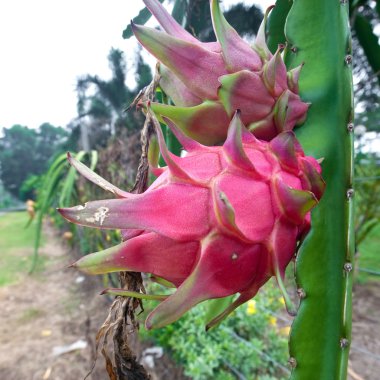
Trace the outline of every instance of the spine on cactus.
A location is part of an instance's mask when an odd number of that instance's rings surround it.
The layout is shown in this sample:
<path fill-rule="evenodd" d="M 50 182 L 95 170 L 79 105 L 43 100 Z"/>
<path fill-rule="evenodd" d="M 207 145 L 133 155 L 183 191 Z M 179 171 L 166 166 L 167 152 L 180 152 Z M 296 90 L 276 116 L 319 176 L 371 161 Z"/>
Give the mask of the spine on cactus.
<path fill-rule="evenodd" d="M 296 260 L 296 276 L 301 301 L 298 314 L 293 324 L 290 339 L 290 363 L 294 366 L 291 380 L 346 380 L 348 356 L 351 337 L 351 300 L 353 253 L 352 199 L 353 123 L 351 52 L 351 44 L 348 17 L 348 2 L 327 0 L 307 1 L 294 0 L 287 18 L 285 32 L 288 46 L 286 60 L 288 67 L 297 67 L 301 62 L 305 62 L 299 86 L 302 100 L 312 102 L 306 122 L 296 133 L 306 152 L 311 155 L 316 154 L 325 159 L 322 164 L 326 187 L 326 192 L 318 207 L 312 212 L 312 229 L 301 247 Z"/>

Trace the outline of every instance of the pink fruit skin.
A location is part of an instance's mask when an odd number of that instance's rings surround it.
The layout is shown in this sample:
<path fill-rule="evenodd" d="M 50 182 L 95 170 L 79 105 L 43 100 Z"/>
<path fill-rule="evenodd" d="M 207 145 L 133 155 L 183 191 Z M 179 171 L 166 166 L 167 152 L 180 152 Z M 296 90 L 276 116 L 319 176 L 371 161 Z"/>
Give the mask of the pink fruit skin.
<path fill-rule="evenodd" d="M 160 127 L 157 131 L 161 154 L 167 165 L 162 172 L 144 194 L 132 194 L 116 188 L 70 157 L 70 162 L 79 172 L 90 180 L 117 195 L 119 199 L 104 200 L 89 202 L 85 205 L 59 210 L 64 217 L 74 223 L 96 228 L 122 229 L 126 240 L 118 246 L 85 256 L 74 265 L 82 271 L 93 274 L 120 271 L 138 271 L 150 273 L 174 284 L 178 289 L 160 304 L 148 317 L 146 323 L 147 328 L 161 327 L 174 321 L 196 304 L 204 300 L 238 294 L 238 299 L 225 311 L 225 315 L 255 295 L 259 288 L 272 276 L 283 276 L 286 267 L 294 255 L 297 241 L 308 231 L 310 210 L 317 204 L 323 193 L 325 185 L 320 174 L 321 168 L 314 158 L 306 156 L 292 132 L 283 132 L 269 142 L 258 140 L 247 130 L 236 112 L 229 127 L 227 139 L 223 146 L 207 147 L 189 138 L 169 119 L 165 121 L 187 151 L 187 156 L 180 158 L 168 151 Z"/>
<path fill-rule="evenodd" d="M 151 106 L 157 116 L 170 118 L 188 135 L 206 145 L 215 145 L 225 140 L 230 119 L 238 109 L 242 112 L 242 120 L 249 130 L 258 138 L 269 141 L 282 131 L 287 131 L 304 122 L 309 104 L 303 102 L 298 95 L 298 80 L 302 65 L 288 72 L 280 53 L 284 47 L 280 47 L 274 55 L 269 52 L 265 42 L 265 26 L 269 8 L 257 36 L 255 43 L 251 46 L 243 40 L 226 20 L 221 12 L 218 0 L 210 0 L 212 19 L 217 41 L 212 43 L 202 43 L 180 26 L 165 9 L 158 0 L 144 0 L 145 4 L 161 25 L 163 31 L 133 24 L 132 28 L 137 39 L 147 50 L 161 62 L 160 71 L 161 76 L 160 85 L 163 90 L 172 100 L 177 107 L 190 107 L 188 111 L 189 116 L 184 121 L 173 106 L 163 107 L 153 102 Z M 210 124 L 198 114 L 204 111 L 204 107 L 193 108 L 206 103 L 213 109 L 214 133 L 210 133 Z M 222 105 L 216 112 L 213 103 Z"/>

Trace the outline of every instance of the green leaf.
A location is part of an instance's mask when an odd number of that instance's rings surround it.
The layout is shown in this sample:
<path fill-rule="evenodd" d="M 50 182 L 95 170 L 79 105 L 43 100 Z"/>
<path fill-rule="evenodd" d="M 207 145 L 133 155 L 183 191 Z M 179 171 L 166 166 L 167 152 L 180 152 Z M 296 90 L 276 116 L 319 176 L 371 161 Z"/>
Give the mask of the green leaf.
<path fill-rule="evenodd" d="M 205 325 L 206 325 L 225 310 L 229 305 L 233 302 L 234 296 L 229 296 L 224 298 L 214 299 L 210 300 L 204 303 L 205 305 L 206 310 L 205 317 Z"/>
<path fill-rule="evenodd" d="M 377 75 L 380 84 L 380 50 L 379 39 L 373 32 L 372 27 L 370 23 L 366 18 L 359 14 L 355 18 L 354 28 L 359 41 L 367 57 L 368 61 L 371 66 L 373 70 Z"/>
<path fill-rule="evenodd" d="M 376 226 L 380 223 L 380 219 L 378 218 L 374 218 L 370 220 L 369 220 L 365 223 L 357 234 L 356 238 L 356 242 L 357 246 L 363 241 Z"/>
<path fill-rule="evenodd" d="M 46 173 L 44 179 L 37 201 L 38 209 L 36 220 L 36 236 L 34 244 L 34 249 L 32 265 L 30 272 L 34 272 L 37 261 L 42 229 L 43 219 L 46 214 L 53 203 L 55 199 L 58 187 L 61 183 L 64 174 L 68 167 L 66 157 L 66 153 L 65 153 L 58 156 L 52 164 Z M 72 196 L 75 190 L 76 169 L 72 166 L 69 170 L 63 185 L 59 201 L 60 206 L 66 206 L 70 204 Z M 95 168 L 98 157 L 97 151 L 91 151 L 91 168 Z M 76 154 L 76 159 L 80 161 L 85 157 L 86 153 L 85 151 L 81 151 Z"/>
<path fill-rule="evenodd" d="M 62 207 L 66 207 L 70 205 L 75 186 L 75 181 L 77 176 L 77 172 L 75 168 L 74 167 L 70 167 L 70 168 L 67 175 L 63 185 L 59 200 L 59 206 Z M 82 161 L 82 160 L 86 154 L 85 150 L 81 152 L 77 153 L 75 157 L 78 161 Z"/>
<path fill-rule="evenodd" d="M 141 10 L 137 16 L 132 19 L 133 23 L 135 23 L 141 25 L 145 25 L 145 24 L 151 17 L 152 16 L 149 10 L 146 7 Z M 129 39 L 133 34 L 131 27 L 130 23 L 124 30 L 121 36 L 125 39 Z M 165 0 L 159 0 L 161 3 Z"/>
<path fill-rule="evenodd" d="M 187 0 L 176 0 L 175 4 L 173 8 L 172 15 L 175 20 L 180 24 L 182 25 L 184 20 L 185 20 L 187 12 L 188 2 Z"/>
<path fill-rule="evenodd" d="M 96 150 L 92 150 L 91 153 L 90 169 L 93 171 L 95 170 L 98 160 L 98 152 Z"/>
<path fill-rule="evenodd" d="M 286 39 L 284 31 L 286 19 L 293 2 L 292 0 L 277 0 L 275 8 L 271 12 L 268 19 L 268 23 L 267 30 L 268 30 L 267 43 L 269 50 L 274 54 L 277 49 L 279 44 L 286 44 Z"/>
<path fill-rule="evenodd" d="M 32 264 L 30 271 L 31 274 L 35 270 L 37 262 L 38 256 L 38 251 L 40 244 L 42 228 L 43 218 L 47 211 L 51 203 L 53 197 L 55 193 L 55 190 L 63 173 L 64 169 L 66 169 L 66 155 L 65 153 L 58 156 L 49 169 L 45 175 L 44 181 L 37 199 L 38 210 L 36 220 L 36 235 L 34 244 L 34 248 Z"/>

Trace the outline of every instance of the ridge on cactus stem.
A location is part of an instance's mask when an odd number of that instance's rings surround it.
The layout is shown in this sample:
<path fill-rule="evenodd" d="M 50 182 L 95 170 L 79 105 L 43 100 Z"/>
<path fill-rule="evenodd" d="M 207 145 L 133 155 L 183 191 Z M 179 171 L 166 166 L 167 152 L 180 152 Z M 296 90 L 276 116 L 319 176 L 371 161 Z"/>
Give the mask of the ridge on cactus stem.
<path fill-rule="evenodd" d="M 170 296 L 156 296 L 161 302 L 146 319 L 146 328 L 158 328 L 175 321 L 196 304 L 205 300 L 237 294 L 235 301 L 221 314 L 211 321 L 208 327 L 215 325 L 237 307 L 252 298 L 267 280 L 275 275 L 281 288 L 285 269 L 294 255 L 297 242 L 310 228 L 310 210 L 317 204 L 323 193 L 325 185 L 321 175 L 321 167 L 314 158 L 305 155 L 293 132 L 282 132 L 269 142 L 257 139 L 243 125 L 239 112 L 235 113 L 229 126 L 227 138 L 223 146 L 207 147 L 187 137 L 168 117 L 164 120 L 188 152 L 185 157 L 177 157 L 168 150 L 159 124 L 152 111 L 147 108 L 155 124 L 161 154 L 166 163 L 160 175 L 143 194 L 134 194 L 123 191 L 110 184 L 70 156 L 69 161 L 86 178 L 117 196 L 119 198 L 88 202 L 82 206 L 60 209 L 60 213 L 71 222 L 88 227 L 123 230 L 124 241 L 117 246 L 85 256 L 73 265 L 88 274 L 96 274 L 120 271 L 135 271 L 149 273 L 176 288 Z M 110 289 L 107 293 L 143 297 L 143 294 L 123 293 L 123 289 Z"/>
<path fill-rule="evenodd" d="M 291 131 L 295 126 L 304 122 L 309 104 L 303 103 L 298 94 L 298 81 L 302 65 L 288 72 L 282 57 L 284 46 L 280 46 L 274 55 L 270 53 L 265 41 L 265 29 L 267 17 L 271 7 L 267 11 L 254 44 L 251 46 L 241 38 L 232 26 L 228 24 L 221 11 L 218 0 L 210 0 L 212 19 L 217 42 L 202 43 L 181 27 L 164 8 L 158 0 L 143 0 L 146 6 L 157 19 L 164 31 L 160 31 L 148 27 L 132 24 L 132 29 L 137 39 L 160 63 L 160 87 L 172 100 L 175 106 L 152 103 L 151 107 L 160 119 L 167 117 L 177 124 L 187 135 L 206 145 L 213 145 L 223 142 L 226 138 L 229 122 L 237 109 L 241 109 L 241 120 L 256 137 L 268 141 L 283 131 Z"/>

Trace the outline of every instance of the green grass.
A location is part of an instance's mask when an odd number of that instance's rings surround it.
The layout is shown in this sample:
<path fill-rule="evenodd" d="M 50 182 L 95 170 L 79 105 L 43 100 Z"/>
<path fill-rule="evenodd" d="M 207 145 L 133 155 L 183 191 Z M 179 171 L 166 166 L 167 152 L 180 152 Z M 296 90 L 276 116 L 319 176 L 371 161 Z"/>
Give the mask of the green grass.
<path fill-rule="evenodd" d="M 0 215 L 0 286 L 16 283 L 23 275 L 27 275 L 32 263 L 33 247 L 35 236 L 35 226 L 33 222 L 27 229 L 25 227 L 29 218 L 27 212 L 14 212 Z M 38 264 L 38 272 L 44 267 L 45 259 L 41 255 Z"/>
<path fill-rule="evenodd" d="M 33 308 L 30 308 L 26 309 L 20 317 L 19 320 L 22 323 L 26 323 L 39 318 L 43 316 L 44 315 L 44 311 L 31 307 Z"/>
<path fill-rule="evenodd" d="M 359 246 L 359 258 L 357 263 L 357 267 L 371 270 L 380 273 L 380 224 L 376 225 L 372 230 L 365 239 Z M 357 280 L 361 283 L 369 281 L 380 281 L 380 275 L 373 275 L 358 270 Z"/>

